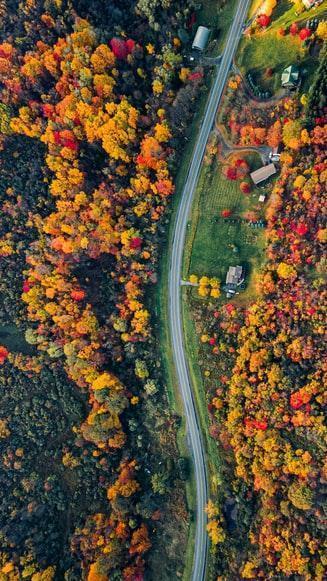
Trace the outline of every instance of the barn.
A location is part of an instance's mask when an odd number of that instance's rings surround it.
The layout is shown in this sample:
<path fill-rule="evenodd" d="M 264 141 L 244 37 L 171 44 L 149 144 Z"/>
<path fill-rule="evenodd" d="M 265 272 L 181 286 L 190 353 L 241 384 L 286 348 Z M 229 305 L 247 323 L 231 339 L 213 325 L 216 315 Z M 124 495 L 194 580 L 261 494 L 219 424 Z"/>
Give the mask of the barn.
<path fill-rule="evenodd" d="M 210 34 L 210 30 L 207 28 L 203 26 L 199 26 L 198 28 L 192 44 L 192 48 L 201 52 L 204 51 L 207 45 L 209 38 Z"/>

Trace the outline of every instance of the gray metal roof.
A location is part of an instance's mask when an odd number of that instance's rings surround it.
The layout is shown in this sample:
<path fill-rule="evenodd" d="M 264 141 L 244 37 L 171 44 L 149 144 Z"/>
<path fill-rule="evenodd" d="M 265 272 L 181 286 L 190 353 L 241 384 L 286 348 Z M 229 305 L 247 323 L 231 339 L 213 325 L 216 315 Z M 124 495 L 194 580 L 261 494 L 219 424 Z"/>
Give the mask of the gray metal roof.
<path fill-rule="evenodd" d="M 242 281 L 243 277 L 243 267 L 238 265 L 239 266 L 230 266 L 226 277 L 226 284 L 233 284 L 237 285 Z"/>
<path fill-rule="evenodd" d="M 271 176 L 275 174 L 277 170 L 276 169 L 275 164 L 271 163 L 269 165 L 263 166 L 257 170 L 251 173 L 250 176 L 254 183 L 257 184 L 267 179 Z"/>
<path fill-rule="evenodd" d="M 205 49 L 209 39 L 210 31 L 209 29 L 203 26 L 199 26 L 198 28 L 192 44 L 192 49 L 196 49 L 202 51 Z"/>

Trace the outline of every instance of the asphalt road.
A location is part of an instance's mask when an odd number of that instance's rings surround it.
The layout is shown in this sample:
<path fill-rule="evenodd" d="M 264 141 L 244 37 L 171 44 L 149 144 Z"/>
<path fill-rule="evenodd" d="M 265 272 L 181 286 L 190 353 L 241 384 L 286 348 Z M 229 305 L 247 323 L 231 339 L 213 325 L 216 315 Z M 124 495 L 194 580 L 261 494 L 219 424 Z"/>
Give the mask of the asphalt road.
<path fill-rule="evenodd" d="M 231 26 L 220 65 L 210 92 L 205 112 L 194 150 L 176 218 L 170 263 L 169 278 L 169 321 L 171 340 L 179 387 L 183 401 L 187 425 L 188 440 L 193 457 L 197 496 L 195 542 L 192 581 L 201 581 L 205 579 L 208 544 L 206 529 L 207 522 L 205 508 L 208 498 L 208 486 L 207 471 L 204 446 L 192 392 L 192 387 L 184 347 L 181 305 L 181 273 L 183 252 L 187 223 L 203 156 L 208 138 L 215 119 L 215 114 L 219 104 L 236 49 L 240 39 L 250 0 L 239 0 L 232 26 Z"/>

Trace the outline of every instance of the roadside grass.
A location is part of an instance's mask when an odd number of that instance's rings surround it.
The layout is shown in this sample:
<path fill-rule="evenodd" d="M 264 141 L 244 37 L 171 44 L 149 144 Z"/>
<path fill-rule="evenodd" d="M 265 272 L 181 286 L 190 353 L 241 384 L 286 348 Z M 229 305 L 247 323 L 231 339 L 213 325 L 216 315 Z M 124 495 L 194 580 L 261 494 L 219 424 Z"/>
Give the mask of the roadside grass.
<path fill-rule="evenodd" d="M 178 173 L 175 180 L 175 193 L 171 201 L 169 227 L 166 240 L 163 244 L 158 274 L 158 283 L 150 299 L 153 307 L 156 336 L 160 346 L 162 362 L 168 401 L 171 409 L 181 417 L 181 424 L 177 434 L 177 444 L 181 456 L 190 458 L 190 452 L 186 438 L 186 425 L 184 411 L 175 370 L 170 338 L 168 314 L 168 290 L 169 258 L 171 251 L 175 218 L 181 194 L 186 178 L 193 151 L 203 115 L 211 83 L 212 74 L 207 76 L 207 91 L 199 96 L 197 111 L 191 124 L 186 132 L 187 139 L 183 155 L 180 161 Z M 195 531 L 196 485 L 194 477 L 193 463 L 191 462 L 191 469 L 189 478 L 186 482 L 186 497 L 188 510 L 190 516 L 188 538 L 185 557 L 183 581 L 190 581 L 193 562 Z"/>
<path fill-rule="evenodd" d="M 190 300 L 193 289 L 183 287 L 182 292 L 182 308 L 184 335 L 186 338 L 186 348 L 188 356 L 189 370 L 194 388 L 193 393 L 196 403 L 202 432 L 204 436 L 203 440 L 204 444 L 208 469 L 209 487 L 211 494 L 216 494 L 214 480 L 213 476 L 219 474 L 220 468 L 219 456 L 216 443 L 209 435 L 209 418 L 207 408 L 206 395 L 206 391 L 199 364 L 200 360 L 200 347 L 196 330 L 190 307 Z"/>
<path fill-rule="evenodd" d="M 206 26 L 212 30 L 211 42 L 210 42 L 208 51 L 211 56 L 217 56 L 222 51 L 225 41 L 227 33 L 233 21 L 237 0 L 228 0 L 223 7 L 219 7 L 219 2 L 216 0 L 207 0 L 204 4 L 200 14 L 199 14 L 196 25 Z"/>
<path fill-rule="evenodd" d="M 191 273 L 199 276 L 206 275 L 224 280 L 229 266 L 241 263 L 247 265 L 247 271 L 249 275 L 258 268 L 262 260 L 264 241 L 263 231 L 259 229 L 253 229 L 245 222 L 237 220 L 247 211 L 254 210 L 261 214 L 262 210 L 258 203 L 258 195 L 263 191 L 256 188 L 248 195 L 244 195 L 239 188 L 239 182 L 229 181 L 222 174 L 221 165 L 215 168 L 211 166 L 203 166 L 201 172 L 197 190 L 193 204 L 192 215 L 189 223 L 184 255 L 183 276 L 186 280 Z M 256 153 L 246 156 L 252 171 L 261 165 L 260 157 Z M 231 217 L 225 220 L 221 216 L 222 209 L 230 209 L 234 212 Z"/>
<path fill-rule="evenodd" d="M 176 214 L 180 198 L 190 164 L 212 81 L 212 72 L 208 70 L 206 78 L 207 91 L 199 95 L 196 114 L 186 133 L 185 147 L 179 163 L 179 167 L 175 180 L 175 191 L 170 208 L 169 225 L 166 239 L 162 246 L 161 258 L 158 271 L 158 281 L 155 291 L 149 299 L 153 306 L 155 331 L 161 350 L 163 370 L 166 381 L 166 390 L 170 408 L 181 417 L 181 424 L 177 434 L 177 442 L 179 450 L 181 456 L 190 457 L 190 453 L 186 437 L 186 425 L 183 407 L 174 366 L 170 338 L 168 314 L 168 292 L 169 258 L 171 250 Z M 202 24 L 214 29 L 214 39 L 209 48 L 213 57 L 222 51 L 226 38 L 228 30 L 232 23 L 237 0 L 229 0 L 222 11 L 218 11 L 216 0 L 206 0 L 198 17 L 197 25 Z M 191 466 L 191 473 L 186 485 L 187 504 L 190 517 L 188 540 L 185 556 L 183 581 L 190 581 L 193 562 L 195 530 L 196 486 L 194 476 L 193 466 Z M 194 370 L 192 365 L 191 371 L 193 384 L 197 386 L 197 393 L 203 393 L 203 386 L 200 382 L 201 376 L 199 368 Z M 217 450 L 213 451 L 214 442 L 211 442 L 208 457 L 208 466 L 210 471 L 217 457 Z M 203 403 L 199 409 L 200 416 L 205 417 Z M 191 349 L 196 349 L 195 340 Z M 182 307 L 184 312 L 184 300 L 182 300 Z M 198 403 L 200 397 L 195 395 Z M 207 427 L 204 433 L 207 435 Z M 189 320 L 187 324 L 193 323 Z"/>

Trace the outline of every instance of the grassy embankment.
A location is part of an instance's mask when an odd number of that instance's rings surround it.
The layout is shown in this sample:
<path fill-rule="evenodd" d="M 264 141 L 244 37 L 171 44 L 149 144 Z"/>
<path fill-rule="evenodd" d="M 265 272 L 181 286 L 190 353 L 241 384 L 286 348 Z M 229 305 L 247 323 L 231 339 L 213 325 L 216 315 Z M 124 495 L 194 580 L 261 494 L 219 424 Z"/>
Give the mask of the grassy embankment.
<path fill-rule="evenodd" d="M 163 367 L 166 379 L 167 393 L 171 409 L 177 413 L 182 418 L 181 425 L 177 435 L 179 448 L 181 456 L 188 457 L 189 451 L 186 440 L 186 429 L 184 417 L 184 412 L 173 363 L 173 356 L 171 348 L 168 321 L 168 271 L 174 223 L 181 193 L 185 180 L 203 115 L 213 74 L 206 69 L 206 80 L 207 92 L 199 96 L 196 113 L 192 123 L 186 132 L 187 142 L 180 162 L 179 169 L 175 182 L 176 191 L 172 203 L 170 224 L 166 242 L 162 248 L 162 257 L 160 265 L 159 278 L 154 299 L 155 318 L 157 334 L 161 347 Z M 231 24 L 237 0 L 229 0 L 222 11 L 218 11 L 217 0 L 206 0 L 199 15 L 197 24 L 208 25 L 213 31 L 213 39 L 209 54 L 214 56 L 222 51 L 228 30 Z M 183 579 L 189 581 L 193 562 L 195 522 L 194 516 L 196 492 L 193 472 L 192 471 L 189 480 L 186 484 L 187 502 L 190 515 L 190 521 L 189 540 L 185 557 L 185 565 Z M 214 29 L 219 18 L 219 25 Z"/>
<path fill-rule="evenodd" d="M 287 0 L 281 0 L 274 11 L 272 17 L 272 22 L 266 31 L 260 31 L 250 38 L 246 37 L 242 39 L 237 59 L 237 63 L 244 75 L 250 72 L 257 84 L 264 90 L 270 90 L 273 94 L 281 87 L 281 75 L 284 69 L 291 64 L 297 64 L 301 67 L 302 85 L 303 92 L 309 87 L 311 74 L 318 65 L 318 57 L 307 53 L 299 37 L 288 34 L 283 37 L 278 32 L 280 28 L 287 29 L 294 21 L 302 25 L 309 19 L 320 18 L 327 13 L 327 0 L 314 10 L 305 11 L 298 15 L 293 4 Z M 273 71 L 273 76 L 266 78 L 264 72 L 270 67 Z M 256 13 L 258 2 L 253 4 L 252 13 Z"/>
<path fill-rule="evenodd" d="M 206 26 L 212 31 L 211 37 L 210 56 L 215 56 L 219 55 L 222 49 L 226 34 L 232 24 L 237 0 L 226 0 L 225 7 L 219 7 L 222 1 L 216 0 L 207 0 L 203 2 L 203 5 L 196 24 Z"/>
<path fill-rule="evenodd" d="M 230 265 L 246 264 L 248 274 L 247 289 L 239 296 L 240 303 L 249 300 L 254 293 L 254 274 L 261 264 L 264 251 L 264 236 L 262 230 L 251 228 L 246 222 L 240 221 L 245 212 L 257 208 L 259 190 L 255 189 L 248 197 L 241 193 L 238 182 L 229 181 L 222 175 L 221 168 L 203 165 L 189 220 L 184 255 L 183 276 L 186 280 L 190 274 L 205 275 L 223 280 Z M 203 430 L 206 437 L 207 457 L 211 481 L 211 491 L 215 496 L 217 486 L 216 477 L 220 470 L 220 462 L 216 444 L 209 434 L 209 422 L 205 388 L 199 364 L 201 360 L 199 339 L 192 314 L 193 306 L 198 302 L 208 300 L 198 297 L 197 289 L 183 287 L 183 319 L 186 344 L 197 404 Z M 247 159 L 252 171 L 260 166 L 261 162 L 258 154 L 249 154 Z M 233 217 L 225 221 L 219 216 L 224 208 L 233 209 Z M 222 296 L 217 302 L 217 306 L 227 300 Z"/>
<path fill-rule="evenodd" d="M 277 5 L 272 14 L 272 25 L 277 28 L 283 27 L 285 28 L 290 25 L 295 21 L 298 22 L 302 22 L 314 18 L 318 18 L 327 10 L 327 1 L 325 0 L 320 6 L 307 10 L 303 7 L 302 12 L 298 13 L 295 4 L 289 0 L 279 0 Z M 252 18 L 257 14 L 264 0 L 253 0 L 252 4 L 249 11 L 249 17 Z"/>

